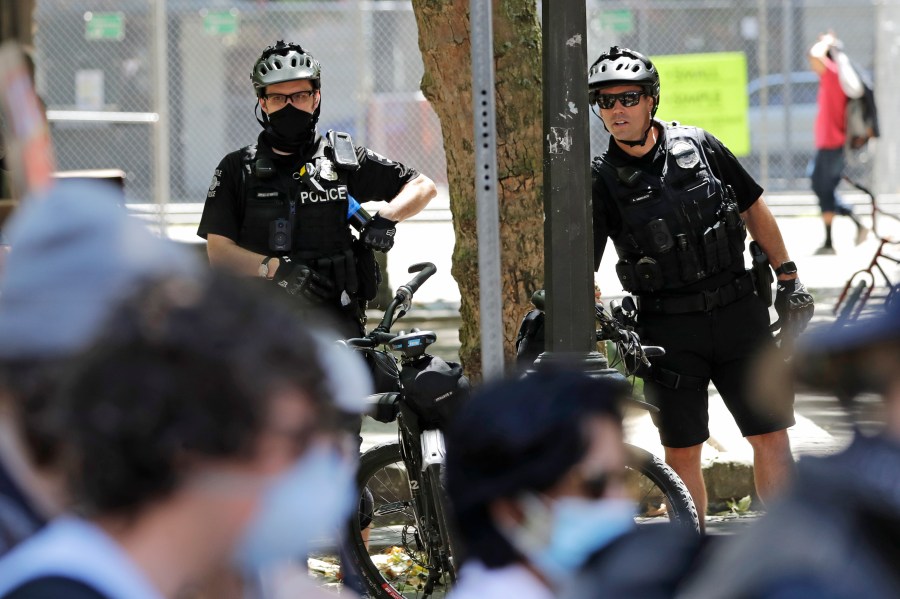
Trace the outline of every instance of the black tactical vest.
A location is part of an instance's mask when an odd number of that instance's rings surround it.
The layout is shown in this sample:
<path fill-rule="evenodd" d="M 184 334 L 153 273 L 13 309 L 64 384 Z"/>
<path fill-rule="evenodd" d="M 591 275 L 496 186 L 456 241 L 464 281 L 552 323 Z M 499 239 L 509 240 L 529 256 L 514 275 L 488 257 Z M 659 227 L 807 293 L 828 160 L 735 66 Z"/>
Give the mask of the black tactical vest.
<path fill-rule="evenodd" d="M 744 273 L 743 251 L 746 229 L 735 201 L 710 168 L 710 161 L 702 143 L 702 132 L 698 128 L 656 122 L 666 127 L 666 151 L 662 177 L 625 164 L 615 164 L 606 153 L 593 161 L 592 168 L 594 174 L 601 177 L 612 194 L 611 207 L 620 213 L 622 225 L 618 234 L 612 237 L 619 259 L 615 269 L 624 289 L 633 293 L 650 293 L 677 289 L 724 271 Z"/>
<path fill-rule="evenodd" d="M 347 185 L 348 170 L 337 165 L 334 159 L 333 150 L 326 137 L 322 136 L 314 153 L 293 166 L 291 173 L 275 172 L 275 166 L 268 152 L 258 152 L 256 143 L 241 149 L 242 175 L 243 215 L 238 245 L 255 252 L 271 256 L 290 255 L 294 262 L 303 263 L 332 279 L 340 290 L 347 290 L 352 298 L 358 291 L 356 266 L 348 220 L 349 191 Z M 276 239 L 282 243 L 274 243 L 276 233 L 289 233 Z M 306 163 L 312 164 L 314 169 L 305 169 Z"/>

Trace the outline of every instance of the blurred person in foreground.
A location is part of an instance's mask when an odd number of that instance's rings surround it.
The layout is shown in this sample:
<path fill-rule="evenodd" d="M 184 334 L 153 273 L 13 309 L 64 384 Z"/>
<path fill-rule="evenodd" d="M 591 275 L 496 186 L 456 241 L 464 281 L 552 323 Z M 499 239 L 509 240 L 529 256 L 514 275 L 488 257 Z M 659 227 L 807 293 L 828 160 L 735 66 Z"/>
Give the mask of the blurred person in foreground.
<path fill-rule="evenodd" d="M 874 392 L 881 396 L 884 406 L 884 428 L 878 435 L 868 436 L 857 429 L 851 444 L 843 452 L 827 457 L 801 458 L 794 489 L 757 524 L 716 555 L 685 590 L 683 598 L 755 599 L 760 598 L 875 599 L 900 597 L 900 308 L 895 303 L 886 312 L 851 325 L 823 327 L 809 335 L 795 359 L 797 378 L 810 386 L 833 393 L 852 409 L 856 395 Z M 781 385 L 790 384 L 786 375 Z"/>
<path fill-rule="evenodd" d="M 465 553 L 458 586 L 449 595 L 452 599 L 493 598 L 541 599 L 557 596 L 585 566 L 604 573 L 602 586 L 595 584 L 590 596 L 651 597 L 650 589 L 669 586 L 672 571 L 680 566 L 675 560 L 662 562 L 659 568 L 615 572 L 606 567 L 621 546 L 627 547 L 639 533 L 634 521 L 636 506 L 625 490 L 625 452 L 619 403 L 627 392 L 618 381 L 591 378 L 582 373 L 540 371 L 521 380 L 499 382 L 482 388 L 460 412 L 447 435 L 447 484 Z M 644 545 L 646 553 L 671 543 L 685 549 L 674 552 L 674 556 L 688 556 L 695 540 L 681 537 L 688 534 L 672 526 L 653 527 L 659 542 Z"/>
<path fill-rule="evenodd" d="M 73 508 L 0 560 L 0 597 L 67 597 L 121 599 L 176 597 L 231 562 L 251 579 L 285 562 L 305 556 L 313 540 L 335 533 L 354 505 L 355 452 L 340 424 L 345 416 L 337 401 L 353 401 L 334 390 L 349 354 L 310 332 L 288 307 L 264 297 L 244 283 L 213 272 L 208 278 L 171 277 L 145 284 L 111 316 L 98 340 L 66 373 L 53 415 Z"/>
<path fill-rule="evenodd" d="M 58 471 L 58 461 L 62 455 L 55 435 L 48 425 L 55 389 L 68 362 L 87 348 L 111 310 L 146 279 L 167 275 L 196 276 L 201 267 L 191 254 L 157 238 L 120 207 L 121 190 L 109 184 L 71 180 L 57 182 L 47 192 L 27 197 L 8 223 L 7 240 L 13 248 L 0 275 L 0 556 L 33 533 L 64 508 L 67 500 Z"/>

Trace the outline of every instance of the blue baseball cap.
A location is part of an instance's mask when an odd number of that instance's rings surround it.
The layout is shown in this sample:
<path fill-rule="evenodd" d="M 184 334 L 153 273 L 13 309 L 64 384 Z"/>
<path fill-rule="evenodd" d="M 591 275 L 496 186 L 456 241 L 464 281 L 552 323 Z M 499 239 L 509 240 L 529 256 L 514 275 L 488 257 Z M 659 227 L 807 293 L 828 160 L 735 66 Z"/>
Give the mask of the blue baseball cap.
<path fill-rule="evenodd" d="M 0 276 L 0 359 L 62 358 L 77 352 L 91 342 L 112 309 L 143 281 L 170 276 L 202 277 L 203 269 L 199 259 L 186 249 L 152 234 L 144 224 L 128 214 L 122 206 L 122 191 L 109 183 L 74 180 L 59 180 L 42 195 L 25 198 L 5 227 L 6 241 L 11 247 Z"/>
<path fill-rule="evenodd" d="M 900 302 L 892 302 L 883 311 L 847 324 L 834 323 L 818 327 L 801 336 L 798 342 L 798 350 L 805 355 L 812 355 L 832 354 L 861 349 L 879 343 L 900 340 Z"/>
<path fill-rule="evenodd" d="M 494 499 L 515 496 L 522 491 L 543 491 L 557 482 L 584 457 L 588 447 L 582 428 L 585 417 L 592 414 L 605 416 L 621 421 L 620 403 L 628 389 L 619 379 L 597 378 L 575 371 L 540 370 L 521 379 L 490 383 L 478 389 L 457 415 L 447 433 L 447 485 L 451 500 L 460 516 Z"/>

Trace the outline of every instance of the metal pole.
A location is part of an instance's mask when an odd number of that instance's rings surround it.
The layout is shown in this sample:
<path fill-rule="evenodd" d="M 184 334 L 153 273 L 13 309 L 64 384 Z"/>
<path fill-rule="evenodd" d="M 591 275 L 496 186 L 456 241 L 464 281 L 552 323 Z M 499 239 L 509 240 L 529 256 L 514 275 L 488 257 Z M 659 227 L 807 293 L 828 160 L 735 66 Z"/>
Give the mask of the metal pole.
<path fill-rule="evenodd" d="M 538 363 L 565 361 L 590 370 L 607 368 L 606 359 L 596 351 L 593 276 L 593 239 L 589 165 L 589 108 L 587 100 L 586 11 L 584 0 L 555 0 L 542 2 L 543 63 L 544 199 L 545 221 L 546 352 L 539 358 Z"/>
<path fill-rule="evenodd" d="M 485 381 L 502 376 L 504 370 L 500 256 L 495 123 L 494 70 L 492 28 L 492 3 L 484 0 L 470 0 L 470 13 L 475 154 L 475 183 L 477 210 L 481 346 L 482 372 Z"/>
<path fill-rule="evenodd" d="M 767 122 L 768 116 L 768 87 L 765 83 L 769 72 L 768 63 L 768 13 L 766 0 L 758 0 L 757 6 L 759 22 L 758 51 L 758 75 L 763 84 L 760 90 L 760 110 L 763 124 Z M 761 150 L 760 177 L 764 187 L 769 187 L 769 149 L 767 135 L 761 135 Z"/>
<path fill-rule="evenodd" d="M 372 94 L 372 79 L 371 74 L 373 67 L 370 63 L 369 54 L 366 47 L 368 38 L 366 34 L 367 26 L 371 21 L 373 17 L 371 13 L 372 5 L 368 0 L 356 0 L 354 10 L 355 40 L 353 45 L 356 64 L 358 70 L 357 105 L 355 121 L 355 137 L 367 145 L 371 143 L 366 133 L 367 112 Z"/>
<path fill-rule="evenodd" d="M 167 0 L 155 0 L 154 5 L 154 73 L 154 104 L 158 119 L 155 124 L 153 137 L 155 170 L 154 183 L 155 200 L 158 206 L 160 234 L 163 238 L 167 236 L 166 207 L 170 190 L 169 117 L 168 105 L 167 56 Z"/>
<path fill-rule="evenodd" d="M 791 76 L 794 56 L 794 37 L 793 0 L 782 0 L 782 53 L 783 87 L 782 93 L 784 113 L 784 122 L 785 148 L 783 160 L 789 161 L 785 166 L 786 171 L 786 179 L 793 177 L 793 153 L 791 132 L 792 128 L 792 108 L 793 100 Z"/>

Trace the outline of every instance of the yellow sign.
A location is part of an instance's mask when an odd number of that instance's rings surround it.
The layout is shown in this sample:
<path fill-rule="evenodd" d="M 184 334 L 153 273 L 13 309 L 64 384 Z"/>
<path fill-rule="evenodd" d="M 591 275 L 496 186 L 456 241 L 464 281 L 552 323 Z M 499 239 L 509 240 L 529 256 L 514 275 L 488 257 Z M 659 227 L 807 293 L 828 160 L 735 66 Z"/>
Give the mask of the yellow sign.
<path fill-rule="evenodd" d="M 660 103 L 657 117 L 666 121 L 675 120 L 682 124 L 700 127 L 715 135 L 737 156 L 746 156 L 750 150 L 748 121 L 747 70 L 745 54 L 739 52 L 655 56 L 651 57 L 660 74 L 661 86 Z"/>

